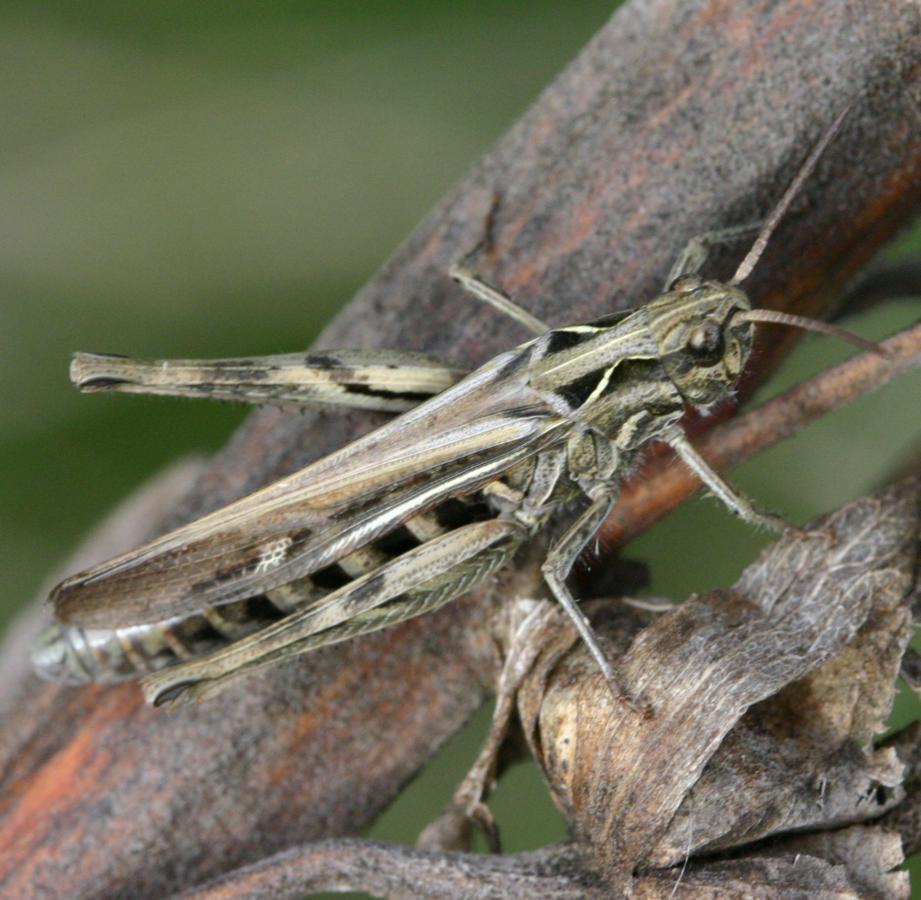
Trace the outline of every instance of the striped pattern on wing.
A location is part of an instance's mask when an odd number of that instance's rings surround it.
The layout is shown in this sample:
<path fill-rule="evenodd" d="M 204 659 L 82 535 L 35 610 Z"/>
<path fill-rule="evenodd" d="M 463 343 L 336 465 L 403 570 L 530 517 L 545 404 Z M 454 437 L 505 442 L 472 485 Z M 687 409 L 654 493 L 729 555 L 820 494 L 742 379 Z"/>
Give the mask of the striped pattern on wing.
<path fill-rule="evenodd" d="M 63 621 L 87 627 L 123 627 L 157 620 L 268 591 L 330 565 L 346 554 L 392 531 L 407 519 L 451 496 L 476 490 L 560 437 L 565 420 L 550 414 L 515 373 L 526 367 L 530 345 L 499 356 L 456 386 L 336 452 L 267 487 L 126 554 L 67 579 L 51 594 L 57 616 Z"/>

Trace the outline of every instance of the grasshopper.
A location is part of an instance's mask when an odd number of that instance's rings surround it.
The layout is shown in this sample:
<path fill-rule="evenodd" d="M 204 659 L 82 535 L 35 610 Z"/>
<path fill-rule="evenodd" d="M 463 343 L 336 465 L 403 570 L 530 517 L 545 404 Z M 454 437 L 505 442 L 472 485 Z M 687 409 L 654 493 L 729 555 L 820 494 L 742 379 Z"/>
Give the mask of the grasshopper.
<path fill-rule="evenodd" d="M 462 264 L 449 273 L 465 288 L 536 333 L 533 339 L 494 358 L 470 374 L 418 354 L 346 351 L 240 360 L 164 362 L 78 353 L 71 374 L 79 389 L 217 397 L 261 402 L 326 403 L 401 413 L 398 418 L 293 474 L 123 555 L 66 579 L 50 594 L 59 622 L 38 641 L 32 658 L 45 676 L 69 681 L 108 680 L 141 675 L 146 699 L 156 705 L 205 697 L 231 680 L 301 653 L 379 629 L 436 608 L 470 590 L 510 560 L 525 542 L 564 526 L 546 554 L 542 574 L 612 687 L 616 675 L 565 581 L 573 565 L 617 500 L 620 480 L 651 440 L 665 441 L 731 511 L 750 523 L 779 531 L 787 522 L 758 510 L 708 466 L 690 444 L 679 423 L 687 406 L 706 409 L 731 393 L 749 357 L 755 322 L 777 322 L 830 333 L 874 350 L 876 346 L 827 324 L 753 307 L 738 285 L 749 275 L 797 190 L 841 124 L 846 111 L 825 131 L 729 282 L 706 281 L 698 275 L 710 244 L 754 229 L 732 229 L 693 241 L 670 273 L 665 292 L 642 307 L 559 329 L 545 325 Z"/>

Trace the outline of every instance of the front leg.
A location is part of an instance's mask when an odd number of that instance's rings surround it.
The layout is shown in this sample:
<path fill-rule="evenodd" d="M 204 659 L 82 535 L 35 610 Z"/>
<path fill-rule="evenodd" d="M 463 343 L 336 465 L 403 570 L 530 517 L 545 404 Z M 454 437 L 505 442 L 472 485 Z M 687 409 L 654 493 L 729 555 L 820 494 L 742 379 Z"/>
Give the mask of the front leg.
<path fill-rule="evenodd" d="M 762 223 L 748 223 L 744 225 L 730 227 L 697 235 L 690 240 L 676 260 L 669 274 L 664 288 L 668 291 L 676 280 L 687 275 L 697 275 L 702 269 L 705 264 L 712 247 L 758 234 Z"/>
<path fill-rule="evenodd" d="M 789 531 L 799 532 L 800 529 L 780 516 L 758 510 L 751 501 L 725 481 L 700 455 L 689 442 L 683 431 L 677 429 L 662 438 L 676 451 L 684 462 L 700 479 L 713 494 L 732 512 L 745 521 L 778 533 Z"/>
<path fill-rule="evenodd" d="M 518 322 L 534 334 L 540 335 L 550 330 L 550 326 L 539 319 L 517 304 L 505 293 L 484 281 L 481 277 L 464 263 L 456 263 L 451 266 L 448 274 L 473 296 L 489 304 L 502 313 Z"/>

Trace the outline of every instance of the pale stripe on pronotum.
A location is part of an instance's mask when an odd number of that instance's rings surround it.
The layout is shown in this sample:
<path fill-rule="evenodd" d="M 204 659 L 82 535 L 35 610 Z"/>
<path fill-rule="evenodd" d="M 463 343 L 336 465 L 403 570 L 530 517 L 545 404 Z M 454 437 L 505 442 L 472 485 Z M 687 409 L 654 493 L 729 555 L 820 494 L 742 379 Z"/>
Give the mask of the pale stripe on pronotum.
<path fill-rule="evenodd" d="M 42 674 L 74 682 L 142 675 L 148 701 L 158 704 L 206 696 L 234 678 L 320 646 L 331 644 L 429 611 L 476 586 L 558 516 L 572 516 L 541 567 L 549 589 L 564 608 L 610 684 L 615 674 L 565 582 L 573 564 L 615 503 L 621 476 L 651 439 L 666 441 L 725 505 L 750 523 L 781 530 L 787 523 L 755 509 L 696 454 L 679 424 L 686 406 L 707 407 L 731 393 L 749 356 L 754 322 L 774 322 L 830 333 L 872 350 L 877 347 L 828 324 L 752 307 L 738 285 L 751 273 L 777 223 L 841 124 L 844 110 L 824 134 L 761 229 L 732 229 L 693 241 L 671 271 L 665 292 L 645 305 L 589 323 L 551 329 L 461 265 L 450 273 L 467 290 L 515 319 L 538 336 L 468 374 L 417 353 L 345 351 L 217 361 L 151 361 L 77 354 L 71 374 L 80 389 L 217 397 L 260 402 L 323 403 L 402 412 L 395 420 L 269 486 L 139 548 L 66 579 L 51 593 L 59 623 L 40 639 L 33 657 Z M 731 280 L 725 284 L 698 277 L 710 243 L 757 230 L 757 238 Z M 570 513 L 578 498 L 584 501 L 582 512 Z"/>

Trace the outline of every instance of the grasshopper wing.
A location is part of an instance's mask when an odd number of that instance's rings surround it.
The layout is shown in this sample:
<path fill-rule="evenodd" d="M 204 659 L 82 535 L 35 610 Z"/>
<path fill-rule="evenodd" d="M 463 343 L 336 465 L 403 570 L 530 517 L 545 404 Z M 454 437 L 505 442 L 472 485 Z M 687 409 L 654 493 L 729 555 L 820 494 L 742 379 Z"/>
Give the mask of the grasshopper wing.
<path fill-rule="evenodd" d="M 65 580 L 50 594 L 58 619 L 85 627 L 125 627 L 198 611 L 203 607 L 259 594 L 317 571 L 387 533 L 411 517 L 446 498 L 473 491 L 558 439 L 564 422 L 535 397 L 525 383 L 529 344 L 495 358 L 452 388 L 353 443 L 260 490 L 145 545 Z"/>

